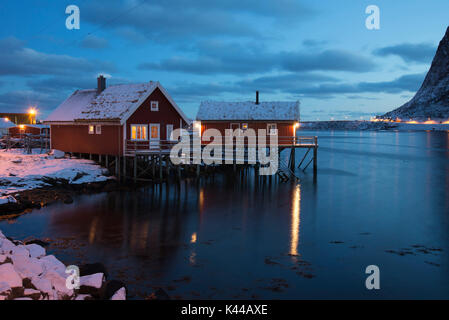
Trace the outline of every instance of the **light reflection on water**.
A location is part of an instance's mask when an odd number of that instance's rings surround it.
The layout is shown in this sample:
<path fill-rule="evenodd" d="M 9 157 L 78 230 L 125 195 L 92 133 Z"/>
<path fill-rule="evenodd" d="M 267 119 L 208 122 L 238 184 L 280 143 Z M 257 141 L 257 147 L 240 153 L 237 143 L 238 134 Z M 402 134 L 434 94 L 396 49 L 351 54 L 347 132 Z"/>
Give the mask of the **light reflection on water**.
<path fill-rule="evenodd" d="M 211 176 L 199 182 L 185 181 L 179 186 L 173 185 L 150 186 L 134 191 L 79 196 L 71 205 L 56 204 L 8 222 L 0 222 L 0 228 L 4 233 L 17 238 L 31 236 L 55 239 L 49 250 L 68 264 L 103 262 L 109 270 L 112 278 L 124 280 L 128 285 L 132 298 L 142 298 L 156 287 L 162 287 L 174 298 L 389 298 L 449 298 L 449 142 L 448 133 L 426 132 L 305 132 L 304 135 L 318 134 L 320 144 L 317 182 L 313 181 L 311 172 L 300 173 L 300 182 L 280 183 L 274 178 L 257 179 L 250 171 L 235 177 L 232 173 Z M 374 292 L 364 289 L 366 265 L 377 264 L 381 271 L 381 291 Z M 297 152 L 298 162 L 303 156 Z"/>

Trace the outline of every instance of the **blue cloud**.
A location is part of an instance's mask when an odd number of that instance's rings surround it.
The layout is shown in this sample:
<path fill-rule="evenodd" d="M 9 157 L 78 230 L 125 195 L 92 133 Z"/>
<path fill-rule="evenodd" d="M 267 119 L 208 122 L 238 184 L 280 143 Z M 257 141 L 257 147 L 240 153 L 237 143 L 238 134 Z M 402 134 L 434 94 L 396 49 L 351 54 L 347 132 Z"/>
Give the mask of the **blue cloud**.
<path fill-rule="evenodd" d="M 436 47 L 434 45 L 426 43 L 414 44 L 405 43 L 396 45 L 384 47 L 376 50 L 372 53 L 379 56 L 388 56 L 392 55 L 397 56 L 401 58 L 406 62 L 421 63 L 429 63 L 431 62 L 436 51 Z"/>
<path fill-rule="evenodd" d="M 87 72 L 94 72 L 97 70 L 103 70 L 113 72 L 115 68 L 114 64 L 104 61 L 90 61 L 87 59 L 74 57 L 67 55 L 49 54 L 26 47 L 24 42 L 13 37 L 0 39 L 0 75 L 18 75 L 23 76 L 46 75 L 70 75 L 72 76 Z"/>
<path fill-rule="evenodd" d="M 195 74 L 238 74 L 263 73 L 277 70 L 297 72 L 316 71 L 333 71 L 366 72 L 375 70 L 376 66 L 372 59 L 361 55 L 345 51 L 337 50 L 311 51 L 270 52 L 260 45 L 235 43 L 216 42 L 208 43 L 200 43 L 195 49 L 199 55 L 195 58 L 177 57 L 166 58 L 158 62 L 147 62 L 139 64 L 137 68 L 141 70 L 159 70 Z"/>
<path fill-rule="evenodd" d="M 94 35 L 89 35 L 89 36 L 85 38 L 80 42 L 80 46 L 83 48 L 94 49 L 104 49 L 108 47 L 108 40 L 98 37 Z"/>

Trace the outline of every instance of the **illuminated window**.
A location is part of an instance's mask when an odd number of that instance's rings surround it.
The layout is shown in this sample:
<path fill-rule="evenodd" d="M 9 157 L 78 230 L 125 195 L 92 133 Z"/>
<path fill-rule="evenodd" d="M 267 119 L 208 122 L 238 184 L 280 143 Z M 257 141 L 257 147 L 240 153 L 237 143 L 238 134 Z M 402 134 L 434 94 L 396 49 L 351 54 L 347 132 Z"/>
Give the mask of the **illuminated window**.
<path fill-rule="evenodd" d="M 158 105 L 158 101 L 151 101 L 150 105 L 151 107 L 151 111 L 157 111 L 159 110 Z"/>
<path fill-rule="evenodd" d="M 101 125 L 96 125 L 95 128 L 95 133 L 97 134 L 101 134 Z"/>
<path fill-rule="evenodd" d="M 246 123 L 242 123 L 242 130 L 244 131 L 248 129 L 248 124 Z"/>
<path fill-rule="evenodd" d="M 275 123 L 273 124 L 267 124 L 267 129 L 268 135 L 277 135 L 278 133 L 277 129 L 277 125 Z"/>
<path fill-rule="evenodd" d="M 94 129 L 95 131 L 94 125 L 89 125 L 88 128 L 88 133 L 90 134 L 94 134 Z"/>
<path fill-rule="evenodd" d="M 155 125 L 152 125 L 151 128 L 151 139 L 159 139 L 159 126 Z"/>
<path fill-rule="evenodd" d="M 131 125 L 131 140 L 146 140 L 148 139 L 147 134 L 147 125 Z"/>

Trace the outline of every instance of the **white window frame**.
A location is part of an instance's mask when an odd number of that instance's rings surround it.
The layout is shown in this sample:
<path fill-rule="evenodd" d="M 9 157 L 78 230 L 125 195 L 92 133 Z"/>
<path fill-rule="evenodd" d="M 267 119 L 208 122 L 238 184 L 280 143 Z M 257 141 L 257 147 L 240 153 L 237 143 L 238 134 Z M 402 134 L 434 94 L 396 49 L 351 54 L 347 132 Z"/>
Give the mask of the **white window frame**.
<path fill-rule="evenodd" d="M 102 130 L 101 125 L 95 125 L 95 134 L 101 134 L 102 132 Z"/>
<path fill-rule="evenodd" d="M 275 123 L 268 123 L 267 126 L 267 134 L 270 135 L 278 135 L 278 133 L 277 124 Z M 273 129 L 269 128 L 272 126 L 276 127 Z M 273 130 L 275 131 L 272 131 Z"/>
<path fill-rule="evenodd" d="M 174 141 L 172 135 L 173 137 L 174 125 L 172 124 L 167 124 L 166 127 L 166 140 L 169 141 Z M 170 127 L 170 131 L 169 133 L 169 129 Z"/>
<path fill-rule="evenodd" d="M 159 106 L 158 101 L 150 101 L 150 110 L 153 111 L 159 111 Z M 153 104 L 155 104 L 155 107 L 153 107 Z"/>
<path fill-rule="evenodd" d="M 149 136 L 148 125 L 144 124 L 130 124 L 130 140 L 133 141 L 148 141 Z M 143 139 L 141 137 L 140 139 L 136 138 L 134 139 L 132 136 L 132 128 L 135 127 L 146 127 L 146 133 L 147 137 Z M 137 128 L 136 130 L 136 136 L 137 134 Z"/>
<path fill-rule="evenodd" d="M 91 134 L 95 134 L 95 126 L 93 125 L 88 125 L 88 133 Z"/>

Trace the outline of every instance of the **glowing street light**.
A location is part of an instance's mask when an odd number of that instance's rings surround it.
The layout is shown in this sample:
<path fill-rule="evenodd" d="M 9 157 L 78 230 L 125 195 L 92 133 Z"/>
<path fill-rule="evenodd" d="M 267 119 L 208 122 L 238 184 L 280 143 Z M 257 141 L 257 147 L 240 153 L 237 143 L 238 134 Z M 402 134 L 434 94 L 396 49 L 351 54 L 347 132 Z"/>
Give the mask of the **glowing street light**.
<path fill-rule="evenodd" d="M 30 118 L 30 123 L 33 124 L 35 123 L 35 119 L 37 112 L 36 108 L 35 107 L 31 107 L 28 109 L 28 113 Z"/>

